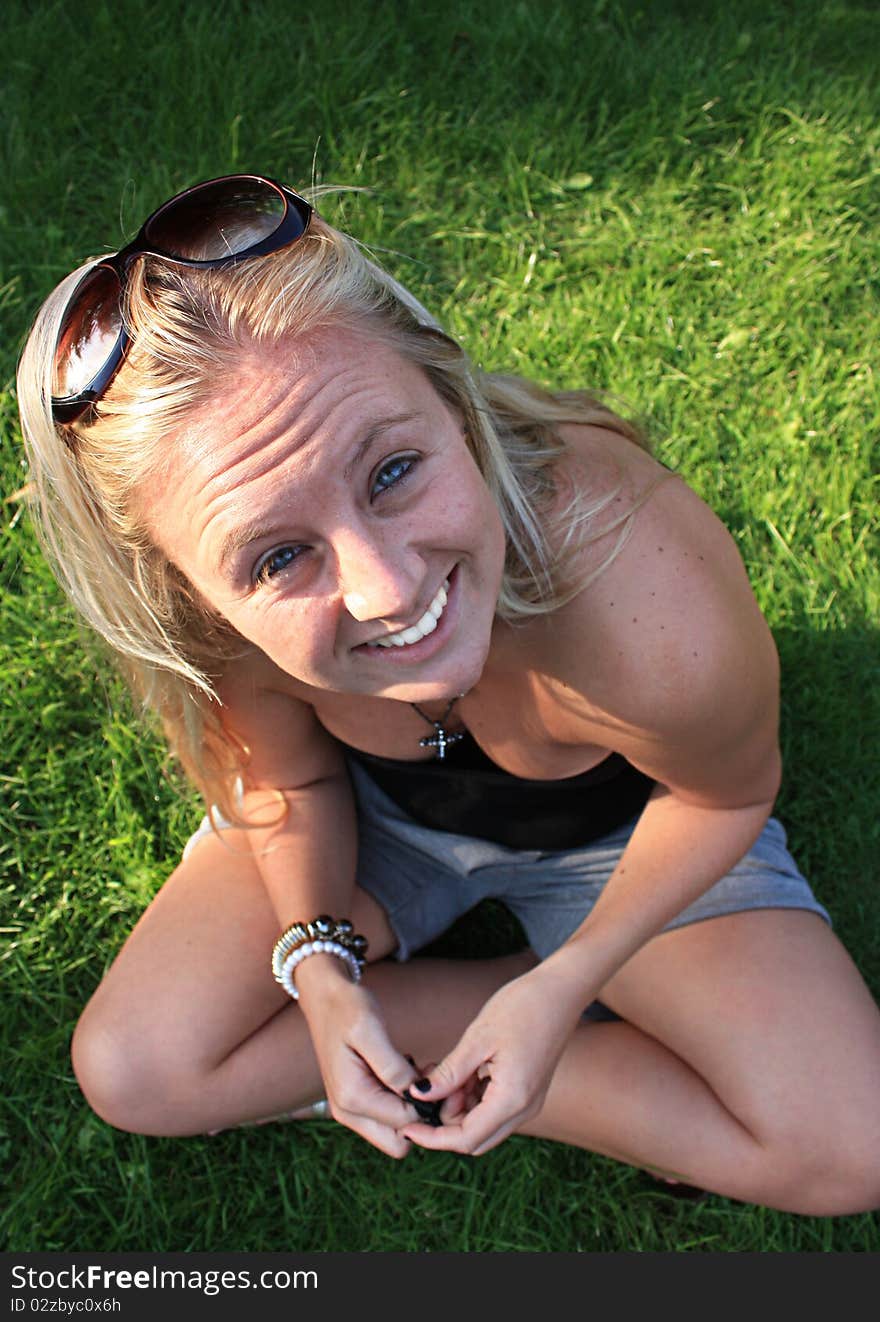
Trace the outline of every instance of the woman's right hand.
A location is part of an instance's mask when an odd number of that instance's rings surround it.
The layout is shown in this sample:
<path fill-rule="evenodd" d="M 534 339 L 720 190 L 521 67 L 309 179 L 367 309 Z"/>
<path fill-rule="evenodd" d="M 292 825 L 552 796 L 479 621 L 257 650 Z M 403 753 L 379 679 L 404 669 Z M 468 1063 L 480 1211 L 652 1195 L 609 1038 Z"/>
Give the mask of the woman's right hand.
<path fill-rule="evenodd" d="M 403 1158 L 412 1146 L 397 1131 L 414 1118 L 412 1107 L 399 1096 L 419 1075 L 391 1042 L 375 997 L 361 984 L 355 984 L 339 961 L 332 957 L 315 956 L 302 962 L 297 971 L 298 1003 L 307 1020 L 331 1112 L 334 1118 L 392 1157 Z"/>

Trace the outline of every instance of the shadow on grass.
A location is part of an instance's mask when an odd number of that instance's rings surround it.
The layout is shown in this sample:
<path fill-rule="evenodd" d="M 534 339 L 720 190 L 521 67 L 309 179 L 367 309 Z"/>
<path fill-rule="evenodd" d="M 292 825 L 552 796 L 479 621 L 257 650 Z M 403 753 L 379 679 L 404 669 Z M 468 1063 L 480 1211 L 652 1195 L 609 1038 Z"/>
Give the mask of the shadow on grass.
<path fill-rule="evenodd" d="M 777 811 L 789 831 L 791 847 L 801 867 L 832 914 L 836 929 L 876 993 L 880 992 L 880 758 L 880 630 L 865 623 L 840 630 L 819 631 L 795 626 L 775 630 L 782 666 L 782 743 L 785 773 Z"/>

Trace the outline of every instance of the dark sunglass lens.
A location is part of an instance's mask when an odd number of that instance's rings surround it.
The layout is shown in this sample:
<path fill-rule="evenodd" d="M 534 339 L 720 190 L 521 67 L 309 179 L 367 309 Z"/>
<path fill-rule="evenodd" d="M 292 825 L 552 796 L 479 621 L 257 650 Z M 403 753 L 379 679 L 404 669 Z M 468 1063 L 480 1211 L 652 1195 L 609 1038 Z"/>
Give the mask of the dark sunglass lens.
<path fill-rule="evenodd" d="M 53 394 L 57 397 L 75 396 L 87 388 L 110 358 L 122 329 L 119 279 L 114 271 L 98 267 L 85 277 L 75 294 L 61 327 L 56 350 Z"/>
<path fill-rule="evenodd" d="M 190 260 L 213 260 L 241 252 L 267 238 L 277 230 L 285 217 L 286 205 L 283 195 L 269 183 L 258 179 L 239 178 L 230 180 L 218 180 L 196 188 L 162 208 L 150 222 L 146 238 L 168 254 Z"/>

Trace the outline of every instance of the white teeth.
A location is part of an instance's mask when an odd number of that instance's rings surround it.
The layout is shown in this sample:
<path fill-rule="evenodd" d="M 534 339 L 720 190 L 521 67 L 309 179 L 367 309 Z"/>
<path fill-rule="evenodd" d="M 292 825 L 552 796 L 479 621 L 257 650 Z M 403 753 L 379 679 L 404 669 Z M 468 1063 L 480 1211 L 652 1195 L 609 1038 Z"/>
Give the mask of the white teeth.
<path fill-rule="evenodd" d="M 447 603 L 447 595 L 448 581 L 445 581 L 426 611 L 417 623 L 399 632 L 387 635 L 370 643 L 369 646 L 390 647 L 400 647 L 417 642 L 434 631 Z"/>

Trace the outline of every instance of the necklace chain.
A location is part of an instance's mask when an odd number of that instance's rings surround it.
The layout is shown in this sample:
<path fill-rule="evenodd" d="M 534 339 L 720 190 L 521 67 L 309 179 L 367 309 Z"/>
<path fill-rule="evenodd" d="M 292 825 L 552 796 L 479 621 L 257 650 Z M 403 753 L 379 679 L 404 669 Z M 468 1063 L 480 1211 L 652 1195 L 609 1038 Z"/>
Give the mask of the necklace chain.
<path fill-rule="evenodd" d="M 420 747 L 434 749 L 438 760 L 444 760 L 447 748 L 463 739 L 464 732 L 448 732 L 444 726 L 460 696 L 457 695 L 450 700 L 444 713 L 439 719 L 435 720 L 430 717 L 414 702 L 409 703 L 420 717 L 433 727 L 434 734 L 420 738 Z"/>

